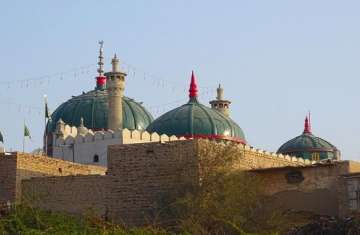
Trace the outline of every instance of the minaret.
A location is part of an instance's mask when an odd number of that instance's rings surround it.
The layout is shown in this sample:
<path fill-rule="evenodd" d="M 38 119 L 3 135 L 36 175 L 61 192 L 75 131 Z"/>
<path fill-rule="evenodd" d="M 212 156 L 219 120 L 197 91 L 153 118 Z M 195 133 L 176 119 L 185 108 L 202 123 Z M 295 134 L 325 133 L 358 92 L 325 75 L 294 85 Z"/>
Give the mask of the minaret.
<path fill-rule="evenodd" d="M 104 76 L 104 64 L 103 47 L 104 43 L 103 41 L 99 41 L 99 44 L 100 46 L 98 60 L 99 58 L 98 65 L 98 70 L 97 68 L 98 75 L 96 78 L 96 89 L 98 90 L 102 90 L 106 88 L 106 76 Z"/>
<path fill-rule="evenodd" d="M 230 112 L 229 107 L 231 103 L 232 102 L 228 100 L 224 100 L 224 91 L 220 84 L 219 83 L 219 87 L 217 89 L 217 95 L 216 100 L 214 100 L 210 101 L 211 108 L 215 109 L 222 113 L 226 116 L 228 117 L 230 116 Z"/>
<path fill-rule="evenodd" d="M 108 102 L 108 129 L 112 130 L 123 129 L 123 115 L 122 98 L 124 93 L 125 85 L 125 78 L 127 74 L 120 71 L 120 67 L 118 58 L 117 58 L 116 53 L 112 61 L 112 71 L 105 74 L 107 78 Z"/>

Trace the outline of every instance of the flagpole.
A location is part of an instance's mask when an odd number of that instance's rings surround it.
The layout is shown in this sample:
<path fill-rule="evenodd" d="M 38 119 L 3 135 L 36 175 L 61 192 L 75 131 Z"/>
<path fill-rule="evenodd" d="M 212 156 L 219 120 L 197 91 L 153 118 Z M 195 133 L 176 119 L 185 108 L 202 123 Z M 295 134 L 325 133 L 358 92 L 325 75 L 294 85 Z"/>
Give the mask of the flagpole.
<path fill-rule="evenodd" d="M 25 120 L 24 118 L 23 132 L 23 151 L 22 151 L 24 154 L 25 150 L 24 152 L 25 148 Z"/>
<path fill-rule="evenodd" d="M 44 133 L 45 139 L 45 147 L 44 149 L 45 153 L 45 157 L 47 154 L 47 148 L 48 148 L 47 144 L 48 146 L 47 141 L 47 96 L 45 93 L 44 97 L 45 105 L 45 113 L 44 115 L 45 119 L 44 117 L 45 125 L 45 135 Z"/>

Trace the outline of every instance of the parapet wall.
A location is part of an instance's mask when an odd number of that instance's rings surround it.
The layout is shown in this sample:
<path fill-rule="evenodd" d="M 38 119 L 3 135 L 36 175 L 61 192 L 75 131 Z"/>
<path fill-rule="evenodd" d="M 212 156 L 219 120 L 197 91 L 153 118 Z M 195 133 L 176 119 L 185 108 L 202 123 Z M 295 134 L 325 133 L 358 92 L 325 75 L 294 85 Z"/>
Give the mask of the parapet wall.
<path fill-rule="evenodd" d="M 287 155 L 277 154 L 266 151 L 260 149 L 256 149 L 248 145 L 236 144 L 232 142 L 224 141 L 218 141 L 210 140 L 200 139 L 196 140 L 197 144 L 201 147 L 198 148 L 205 150 L 212 145 L 212 147 L 210 148 L 225 149 L 231 146 L 231 148 L 236 148 L 235 152 L 239 155 L 238 160 L 234 165 L 234 168 L 245 169 L 249 169 L 270 168 L 288 166 L 297 166 L 310 165 L 314 163 L 309 160 L 304 160 L 304 159 L 291 156 Z"/>
<path fill-rule="evenodd" d="M 82 164 L 97 164 L 105 166 L 108 165 L 106 156 L 107 148 L 109 145 L 142 143 L 157 142 L 168 142 L 172 141 L 185 140 L 183 137 L 179 138 L 175 136 L 159 135 L 156 133 L 151 133 L 144 131 L 121 129 L 114 131 L 110 130 L 104 131 L 98 131 L 94 132 L 83 127 L 81 130 L 76 128 L 65 125 L 63 129 L 64 133 L 55 139 L 54 150 L 54 156 L 64 160 L 78 162 Z M 260 149 L 256 149 L 248 145 L 237 144 L 240 152 L 244 155 L 243 164 L 246 164 L 246 168 L 258 168 L 277 167 L 287 165 L 301 165 L 312 164 L 312 161 L 287 155 L 277 154 L 266 151 Z M 228 141 L 211 141 L 221 147 L 223 143 L 230 142 Z M 94 162 L 92 158 L 96 155 L 99 159 L 99 162 Z"/>
<path fill-rule="evenodd" d="M 86 132 L 80 133 L 77 131 L 76 127 L 72 127 L 65 125 L 66 132 L 62 135 L 55 139 L 55 146 L 59 146 L 80 143 L 90 143 L 98 141 L 112 139 L 116 139 L 120 140 L 118 144 L 146 143 L 151 142 L 164 142 L 182 140 L 186 140 L 183 137 L 179 138 L 175 136 L 160 135 L 156 133 L 150 133 L 146 131 L 133 130 L 125 129 L 119 129 L 115 131 L 109 130 L 96 131 L 88 130 Z"/>
<path fill-rule="evenodd" d="M 115 131 L 110 130 L 104 131 L 98 131 L 94 132 L 83 127 L 79 132 L 76 128 L 65 125 L 64 130 L 68 130 L 54 139 L 53 150 L 53 156 L 60 159 L 76 162 L 83 164 L 94 164 L 103 166 L 107 166 L 107 149 L 108 145 L 123 144 L 146 143 L 151 142 L 164 142 L 180 140 L 185 138 L 178 138 L 175 136 L 159 135 L 156 133 L 151 134 L 145 131 L 123 129 L 119 129 Z M 53 137 L 57 137 L 55 133 Z"/>

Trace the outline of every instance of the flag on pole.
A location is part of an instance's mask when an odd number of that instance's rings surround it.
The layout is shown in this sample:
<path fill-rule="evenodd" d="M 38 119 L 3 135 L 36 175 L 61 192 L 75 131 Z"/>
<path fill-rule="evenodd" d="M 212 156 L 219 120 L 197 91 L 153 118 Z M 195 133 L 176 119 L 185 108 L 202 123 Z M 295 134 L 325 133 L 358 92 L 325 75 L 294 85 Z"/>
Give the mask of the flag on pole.
<path fill-rule="evenodd" d="M 24 123 L 24 137 L 29 137 L 30 140 L 31 138 L 30 132 L 28 128 Z"/>
<path fill-rule="evenodd" d="M 44 95 L 45 105 L 45 118 L 49 118 L 48 119 L 50 118 L 50 114 L 47 101 L 47 97 L 48 96 Z"/>

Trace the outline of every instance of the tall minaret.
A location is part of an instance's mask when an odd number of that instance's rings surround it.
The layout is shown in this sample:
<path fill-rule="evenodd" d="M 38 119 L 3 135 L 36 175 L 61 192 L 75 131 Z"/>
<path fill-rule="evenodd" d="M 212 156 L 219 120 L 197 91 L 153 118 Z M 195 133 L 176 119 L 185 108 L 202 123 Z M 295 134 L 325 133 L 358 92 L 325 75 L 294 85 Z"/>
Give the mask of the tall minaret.
<path fill-rule="evenodd" d="M 98 66 L 99 66 L 97 70 L 98 74 L 98 75 L 96 78 L 96 89 L 99 90 L 105 89 L 106 85 L 106 78 L 104 75 L 104 62 L 103 49 L 104 41 L 99 41 L 100 48 L 99 51 L 98 62 Z"/>
<path fill-rule="evenodd" d="M 217 89 L 217 95 L 216 100 L 209 101 L 212 108 L 217 110 L 222 113 L 226 116 L 229 117 L 230 115 L 230 111 L 229 107 L 231 103 L 232 102 L 228 100 L 224 100 L 224 91 L 220 84 L 219 83 L 219 87 Z"/>
<path fill-rule="evenodd" d="M 120 66 L 118 58 L 117 58 L 116 53 L 112 61 L 112 71 L 105 74 L 107 78 L 108 102 L 108 129 L 112 130 L 123 129 L 123 117 L 122 98 L 124 94 L 125 84 L 125 78 L 127 74 L 120 71 Z"/>

